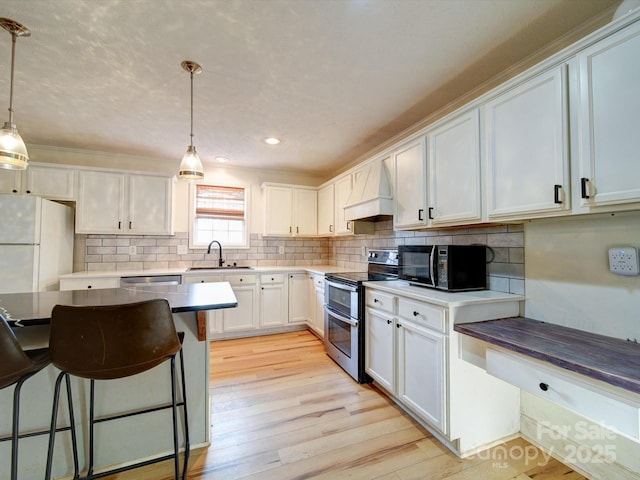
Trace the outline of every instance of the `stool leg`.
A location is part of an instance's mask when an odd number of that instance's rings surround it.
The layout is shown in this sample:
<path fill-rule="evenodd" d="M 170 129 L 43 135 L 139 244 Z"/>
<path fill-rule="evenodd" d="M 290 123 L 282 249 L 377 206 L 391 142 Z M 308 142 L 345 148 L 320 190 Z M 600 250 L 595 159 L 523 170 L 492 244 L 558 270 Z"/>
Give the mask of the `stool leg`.
<path fill-rule="evenodd" d="M 95 396 L 95 380 L 91 379 L 90 382 L 90 405 L 89 428 L 89 465 L 88 469 L 87 476 L 93 475 L 94 457 L 94 422 L 95 414 L 94 410 Z"/>
<path fill-rule="evenodd" d="M 12 448 L 11 456 L 11 480 L 17 480 L 18 462 L 18 451 L 19 429 L 19 419 L 20 397 L 20 393 L 22 385 L 31 375 L 29 375 L 22 378 L 17 382 L 14 390 L 13 409 L 13 419 L 11 450 Z"/>
<path fill-rule="evenodd" d="M 70 379 L 68 374 L 61 372 L 58 376 L 55 384 L 54 395 L 54 400 L 52 410 L 52 417 L 49 435 L 49 440 L 45 476 L 45 480 L 50 480 L 53 460 L 53 456 L 59 404 L 60 390 L 62 379 L 65 378 L 66 382 L 66 387 L 69 409 L 70 427 L 72 442 L 72 446 L 74 465 L 74 479 L 79 479 L 79 468 L 77 444 L 77 440 L 75 430 L 75 426 Z"/>
<path fill-rule="evenodd" d="M 190 443 L 188 421 L 187 403 L 185 374 L 184 359 L 183 350 L 181 349 L 179 353 L 180 357 L 181 382 L 183 403 L 184 423 L 185 445 L 184 461 L 182 479 L 186 480 L 187 469 L 188 467 L 188 462 L 190 454 Z"/>
<path fill-rule="evenodd" d="M 179 474 L 180 470 L 179 459 L 178 440 L 177 417 L 177 402 L 175 370 L 175 355 L 171 357 L 170 364 L 171 371 L 172 403 L 173 434 L 174 452 L 174 466 L 175 480 L 179 480 L 180 476 Z"/>

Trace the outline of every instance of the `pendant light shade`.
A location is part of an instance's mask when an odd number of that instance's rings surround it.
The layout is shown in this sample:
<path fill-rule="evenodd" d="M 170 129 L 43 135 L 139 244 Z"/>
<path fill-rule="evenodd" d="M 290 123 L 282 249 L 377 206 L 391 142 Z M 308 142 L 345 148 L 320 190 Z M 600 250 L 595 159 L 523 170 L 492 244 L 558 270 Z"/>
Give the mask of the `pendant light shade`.
<path fill-rule="evenodd" d="M 5 122 L 0 132 L 0 168 L 16 170 L 23 170 L 27 168 L 28 162 L 28 153 L 25 144 L 17 130 L 16 126 L 13 122 L 13 91 L 14 69 L 16 38 L 19 36 L 30 37 L 30 31 L 24 26 L 8 18 L 0 18 L 0 26 L 12 34 L 12 46 L 10 87 L 9 118 L 8 122 Z"/>
<path fill-rule="evenodd" d="M 191 87 L 191 115 L 190 144 L 181 162 L 178 177 L 181 179 L 193 182 L 198 181 L 204 178 L 204 170 L 200 159 L 193 144 L 193 78 L 195 74 L 201 73 L 202 69 L 200 65 L 191 61 L 183 61 L 181 65 L 183 69 L 190 73 Z"/>

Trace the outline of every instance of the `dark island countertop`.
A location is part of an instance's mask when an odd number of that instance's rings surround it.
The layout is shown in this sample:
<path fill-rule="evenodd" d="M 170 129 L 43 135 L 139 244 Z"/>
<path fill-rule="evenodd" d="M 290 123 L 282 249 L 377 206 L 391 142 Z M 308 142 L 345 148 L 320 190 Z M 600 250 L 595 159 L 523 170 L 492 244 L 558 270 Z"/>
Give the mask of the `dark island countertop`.
<path fill-rule="evenodd" d="M 44 325 L 49 323 L 53 307 L 58 304 L 83 306 L 90 305 L 110 305 L 136 302 L 160 298 L 167 298 L 173 313 L 190 312 L 237 307 L 237 300 L 228 282 L 218 282 L 216 283 L 198 283 L 166 286 L 149 284 L 141 286 L 108 289 L 86 290 L 39 292 L 0 294 L 0 312 L 12 326 Z"/>
<path fill-rule="evenodd" d="M 552 364 L 636 393 L 640 394 L 640 344 L 632 342 L 522 317 L 514 317 L 503 319 L 455 325 L 454 330 L 458 332 L 484 341 Z"/>

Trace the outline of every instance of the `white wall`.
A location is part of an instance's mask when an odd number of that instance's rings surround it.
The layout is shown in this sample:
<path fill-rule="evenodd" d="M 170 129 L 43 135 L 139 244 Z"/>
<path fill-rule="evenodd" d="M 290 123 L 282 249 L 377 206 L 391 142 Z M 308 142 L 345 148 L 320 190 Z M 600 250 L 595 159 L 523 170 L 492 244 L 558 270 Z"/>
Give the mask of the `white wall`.
<path fill-rule="evenodd" d="M 532 318 L 614 337 L 640 340 L 640 276 L 626 277 L 610 273 L 608 263 L 608 249 L 613 246 L 628 245 L 640 248 L 640 212 L 626 214 L 602 215 L 595 217 L 580 217 L 532 222 L 525 227 L 525 287 L 527 298 L 525 305 L 525 315 Z"/>

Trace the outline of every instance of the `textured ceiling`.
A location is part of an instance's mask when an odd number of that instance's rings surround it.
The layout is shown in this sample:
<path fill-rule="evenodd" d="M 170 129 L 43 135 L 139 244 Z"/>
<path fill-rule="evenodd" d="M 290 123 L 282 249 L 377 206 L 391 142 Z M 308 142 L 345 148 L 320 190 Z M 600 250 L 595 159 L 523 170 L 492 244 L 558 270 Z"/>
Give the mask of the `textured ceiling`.
<path fill-rule="evenodd" d="M 329 175 L 472 88 L 618 2 L 614 0 L 104 0 L 3 0 L 0 4 L 0 16 L 12 18 L 30 28 L 32 37 L 17 39 L 14 120 L 28 145 L 42 145 L 155 157 L 178 163 L 189 142 L 189 76 L 179 65 L 184 59 L 201 63 L 204 72 L 194 79 L 194 142 L 203 161 L 211 163 L 216 155 L 228 156 L 236 166 Z M 0 30 L 0 107 L 7 116 L 11 36 Z M 280 146 L 268 146 L 261 141 L 271 135 L 282 139 Z"/>

